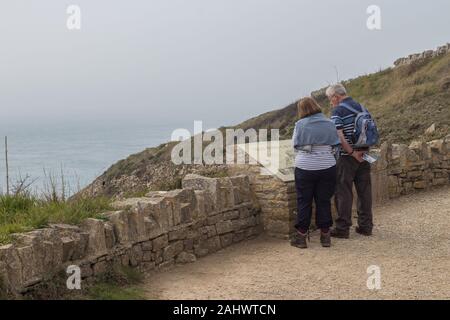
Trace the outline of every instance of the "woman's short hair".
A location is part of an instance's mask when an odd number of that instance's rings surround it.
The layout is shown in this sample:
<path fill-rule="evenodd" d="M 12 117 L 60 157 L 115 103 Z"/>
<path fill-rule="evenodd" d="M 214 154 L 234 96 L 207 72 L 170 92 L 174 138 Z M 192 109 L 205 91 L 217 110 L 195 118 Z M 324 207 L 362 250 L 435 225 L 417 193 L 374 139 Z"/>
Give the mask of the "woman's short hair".
<path fill-rule="evenodd" d="M 322 112 L 322 110 L 318 103 L 314 99 L 310 97 L 307 97 L 300 100 L 297 105 L 298 109 L 298 114 L 301 120 L 302 119 L 308 117 L 312 115 L 317 114 Z"/>

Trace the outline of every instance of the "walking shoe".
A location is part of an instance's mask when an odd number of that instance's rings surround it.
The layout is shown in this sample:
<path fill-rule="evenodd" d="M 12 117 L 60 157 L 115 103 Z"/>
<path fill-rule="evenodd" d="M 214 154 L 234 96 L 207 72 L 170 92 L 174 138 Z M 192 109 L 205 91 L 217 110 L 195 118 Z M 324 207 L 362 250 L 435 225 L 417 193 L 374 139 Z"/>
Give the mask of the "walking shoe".
<path fill-rule="evenodd" d="M 322 247 L 327 247 L 325 248 L 331 247 L 331 231 L 326 232 L 328 233 L 321 232 L 320 241 L 322 245 Z"/>
<path fill-rule="evenodd" d="M 307 234 L 303 234 L 299 232 L 296 232 L 295 236 L 291 239 L 291 245 L 298 248 L 302 249 L 306 249 L 307 247 Z"/>
<path fill-rule="evenodd" d="M 372 230 L 369 230 L 358 227 L 356 227 L 355 230 L 355 232 L 364 236 L 372 236 Z"/>
<path fill-rule="evenodd" d="M 333 229 L 332 231 L 331 229 L 331 237 L 343 239 L 349 239 L 349 231 L 347 230 L 345 231 L 337 229 Z"/>

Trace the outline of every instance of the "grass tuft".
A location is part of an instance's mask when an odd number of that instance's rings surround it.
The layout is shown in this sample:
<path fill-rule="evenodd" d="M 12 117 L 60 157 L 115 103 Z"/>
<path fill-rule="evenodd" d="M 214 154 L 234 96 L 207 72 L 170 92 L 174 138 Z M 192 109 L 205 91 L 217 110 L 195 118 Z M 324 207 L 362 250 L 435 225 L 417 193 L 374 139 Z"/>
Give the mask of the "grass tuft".
<path fill-rule="evenodd" d="M 15 196 L 0 195 L 0 244 L 11 243 L 11 235 L 14 233 L 26 232 L 45 227 L 52 223 L 60 223 L 78 225 L 86 218 L 101 218 L 100 214 L 105 211 L 111 210 L 110 201 L 106 198 L 82 198 L 75 201 L 47 201 L 28 195 L 13 195 Z"/>

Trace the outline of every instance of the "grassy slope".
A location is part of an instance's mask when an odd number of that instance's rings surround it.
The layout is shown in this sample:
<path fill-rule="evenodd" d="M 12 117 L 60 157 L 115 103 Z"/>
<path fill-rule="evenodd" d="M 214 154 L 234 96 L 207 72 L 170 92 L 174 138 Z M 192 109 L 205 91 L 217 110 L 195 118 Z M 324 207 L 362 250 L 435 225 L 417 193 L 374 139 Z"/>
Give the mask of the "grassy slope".
<path fill-rule="evenodd" d="M 450 125 L 450 53 L 443 56 L 391 69 L 345 81 L 346 86 L 351 96 L 362 103 L 369 109 L 376 119 L 381 132 L 382 140 L 400 143 L 408 143 L 414 139 L 432 139 L 442 137 L 448 134 Z M 126 195 L 139 195 L 150 189 L 172 189 L 180 186 L 180 178 L 185 174 L 196 170 L 200 173 L 208 175 L 218 175 L 223 168 L 206 167 L 198 168 L 183 166 L 174 166 L 170 161 L 170 154 L 173 144 L 164 144 L 155 148 L 151 148 L 120 161 L 112 166 L 89 187 L 84 192 L 95 189 L 97 194 L 105 194 L 111 196 L 119 194 Z M 290 139 L 296 119 L 296 107 L 295 103 L 284 108 L 266 113 L 248 120 L 234 127 L 246 129 L 251 128 L 280 129 L 280 135 L 282 139 Z M 325 113 L 330 114 L 330 108 L 322 89 L 313 94 L 322 106 Z M 435 122 L 438 129 L 433 136 L 424 137 L 424 130 Z M 124 183 L 119 179 L 133 176 L 138 183 L 130 184 Z"/>

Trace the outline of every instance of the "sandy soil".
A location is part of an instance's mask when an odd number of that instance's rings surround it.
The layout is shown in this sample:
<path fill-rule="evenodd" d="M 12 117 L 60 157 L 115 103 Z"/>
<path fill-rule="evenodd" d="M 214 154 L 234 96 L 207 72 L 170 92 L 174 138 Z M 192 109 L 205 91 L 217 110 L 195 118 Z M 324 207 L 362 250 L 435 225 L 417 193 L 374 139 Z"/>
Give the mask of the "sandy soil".
<path fill-rule="evenodd" d="M 308 249 L 302 250 L 290 246 L 287 241 L 272 239 L 262 236 L 256 239 L 235 245 L 188 265 L 176 266 L 169 270 L 149 276 L 142 287 L 149 299 L 439 299 L 450 299 L 450 187 L 439 190 L 415 194 L 395 200 L 384 206 L 376 208 L 374 213 L 376 226 L 372 238 L 364 237 L 352 232 L 349 240 L 333 239 L 332 248 L 328 249 L 320 247 L 318 232 L 312 234 Z M 381 271 L 381 290 L 369 290 L 366 283 L 369 276 L 366 269 L 372 265 L 379 266 Z"/>

